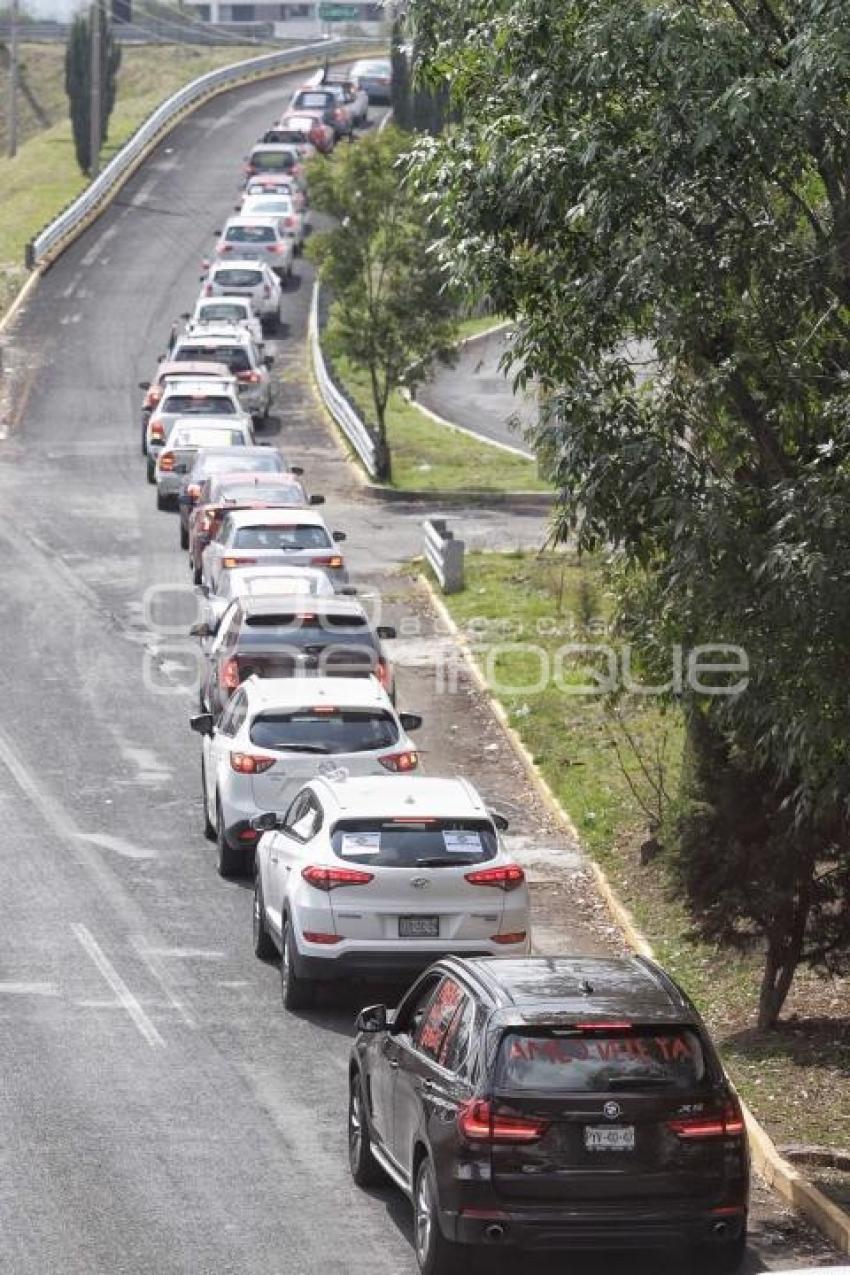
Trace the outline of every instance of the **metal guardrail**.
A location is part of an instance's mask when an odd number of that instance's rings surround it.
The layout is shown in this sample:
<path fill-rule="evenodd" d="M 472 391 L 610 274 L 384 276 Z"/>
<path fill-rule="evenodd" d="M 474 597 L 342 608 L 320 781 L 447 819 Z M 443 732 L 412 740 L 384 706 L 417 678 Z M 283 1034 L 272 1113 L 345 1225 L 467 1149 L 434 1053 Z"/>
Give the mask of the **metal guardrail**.
<path fill-rule="evenodd" d="M 464 590 L 464 557 L 465 545 L 463 541 L 456 540 L 443 519 L 430 519 L 423 522 L 425 549 L 425 557 L 440 584 L 443 594 L 450 594 Z"/>
<path fill-rule="evenodd" d="M 378 474 L 378 453 L 377 442 L 366 424 L 332 379 L 325 362 L 319 338 L 319 287 L 317 283 L 313 288 L 308 331 L 308 339 L 313 370 L 319 393 L 326 407 L 354 449 L 370 477 L 376 478 Z"/>
<path fill-rule="evenodd" d="M 162 131 L 187 107 L 202 100 L 214 90 L 224 85 L 237 84 L 244 80 L 301 62 L 312 54 L 322 59 L 329 55 L 336 57 L 362 48 L 364 39 L 330 39 L 273 52 L 216 69 L 189 83 L 165 101 L 153 112 L 84 192 L 53 220 L 26 247 L 26 266 L 31 269 L 43 262 L 54 248 L 98 206 Z"/>

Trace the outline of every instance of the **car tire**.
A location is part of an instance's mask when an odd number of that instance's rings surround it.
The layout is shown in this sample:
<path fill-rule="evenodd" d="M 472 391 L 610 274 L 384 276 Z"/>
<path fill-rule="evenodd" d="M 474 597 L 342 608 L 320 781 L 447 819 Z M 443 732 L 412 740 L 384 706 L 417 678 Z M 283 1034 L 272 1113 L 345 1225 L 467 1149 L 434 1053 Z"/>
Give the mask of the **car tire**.
<path fill-rule="evenodd" d="M 155 461 L 148 455 L 146 474 L 148 484 L 154 484 L 156 480 L 155 477 Z"/>
<path fill-rule="evenodd" d="M 310 1007 L 314 1001 L 315 987 L 311 981 L 299 977 L 296 972 L 292 958 L 292 948 L 291 929 L 288 919 L 284 917 L 282 937 L 280 973 L 281 981 L 281 997 L 284 1008 L 288 1011 L 295 1011 Z"/>
<path fill-rule="evenodd" d="M 438 1199 L 434 1172 L 430 1157 L 424 1156 L 420 1164 L 416 1176 L 413 1196 L 414 1218 L 414 1249 L 420 1275 L 454 1275 L 459 1269 L 460 1247 L 445 1239 L 440 1226 Z"/>
<path fill-rule="evenodd" d="M 192 574 L 192 581 L 195 586 L 200 586 L 202 582 L 202 575 L 201 568 L 195 565 L 190 562 L 190 567 Z"/>
<path fill-rule="evenodd" d="M 142 426 L 141 447 L 142 456 L 147 456 L 147 426 L 146 424 Z"/>
<path fill-rule="evenodd" d="M 735 1275 L 741 1266 L 746 1255 L 747 1241 L 746 1227 L 743 1227 L 740 1235 L 733 1240 L 725 1242 L 702 1245 L 697 1249 L 697 1269 L 707 1275 Z"/>
<path fill-rule="evenodd" d="M 207 795 L 206 771 L 204 758 L 202 752 L 201 761 L 201 777 L 203 809 L 204 837 L 210 841 L 215 842 L 217 838 L 217 831 L 215 826 L 209 818 Z"/>
<path fill-rule="evenodd" d="M 357 1187 L 366 1188 L 380 1185 L 385 1176 L 371 1153 L 371 1142 L 361 1080 L 359 1074 L 353 1074 L 350 1080 L 349 1093 L 348 1136 L 349 1162 L 352 1177 Z"/>
<path fill-rule="evenodd" d="M 189 535 L 188 528 L 183 523 L 181 518 L 179 531 L 180 537 L 180 548 L 187 551 L 189 547 Z"/>
<path fill-rule="evenodd" d="M 261 960 L 268 960 L 276 955 L 276 948 L 266 926 L 261 874 L 258 869 L 255 873 L 252 920 L 253 936 L 253 949 L 256 957 Z"/>
<path fill-rule="evenodd" d="M 159 511 L 165 511 L 169 506 L 169 499 L 158 490 L 156 494 L 156 506 Z"/>
<path fill-rule="evenodd" d="M 235 851 L 229 845 L 226 839 L 224 823 L 220 802 L 217 802 L 216 811 L 216 841 L 218 853 L 218 872 L 221 877 L 228 879 L 244 874 L 244 859 L 241 851 Z"/>

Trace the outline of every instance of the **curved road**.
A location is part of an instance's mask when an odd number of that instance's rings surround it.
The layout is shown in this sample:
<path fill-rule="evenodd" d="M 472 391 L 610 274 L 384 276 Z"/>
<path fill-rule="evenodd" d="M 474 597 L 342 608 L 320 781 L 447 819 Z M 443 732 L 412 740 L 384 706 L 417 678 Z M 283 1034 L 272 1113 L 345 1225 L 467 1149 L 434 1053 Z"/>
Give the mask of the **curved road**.
<path fill-rule="evenodd" d="M 202 256 L 236 194 L 239 160 L 286 99 L 284 81 L 220 96 L 182 124 L 124 189 L 119 201 L 51 269 L 16 324 L 5 356 L 10 375 L 0 417 L 8 437 L 0 446 L 3 706 L 0 716 L 0 1039 L 0 1272 L 18 1275 L 410 1275 L 409 1209 L 394 1190 L 358 1193 L 348 1177 L 344 1138 L 347 1054 L 354 1002 L 301 1017 L 282 1014 L 275 967 L 256 962 L 250 948 L 250 888 L 217 879 L 200 833 L 197 740 L 186 729 L 193 698 L 182 682 L 188 647 L 179 640 L 194 607 L 174 518 L 156 512 L 138 449 L 138 380 L 148 378 L 173 316 L 190 307 Z M 289 292 L 293 336 L 282 342 L 278 442 L 320 476 L 332 523 L 349 531 L 352 565 L 363 583 L 401 588 L 386 572 L 419 547 L 421 510 L 379 506 L 360 499 L 348 465 L 322 427 L 304 383 L 302 343 L 308 288 Z M 440 710 L 423 743 L 452 768 L 470 765 L 488 793 L 518 795 L 518 825 L 537 846 L 548 827 L 524 792 L 516 763 L 492 757 L 486 710 L 462 700 Z M 482 544 L 538 542 L 542 521 L 504 513 L 468 515 L 462 534 Z M 410 640 L 402 696 L 428 691 L 419 663 L 433 656 L 434 642 Z M 560 933 L 567 945 L 591 948 L 599 943 L 576 908 Z M 798 1256 L 800 1233 L 785 1220 L 791 1237 L 773 1251 Z M 603 1261 L 592 1269 L 634 1271 L 634 1264 Z M 774 1205 L 762 1203 L 762 1218 L 779 1218 Z"/>

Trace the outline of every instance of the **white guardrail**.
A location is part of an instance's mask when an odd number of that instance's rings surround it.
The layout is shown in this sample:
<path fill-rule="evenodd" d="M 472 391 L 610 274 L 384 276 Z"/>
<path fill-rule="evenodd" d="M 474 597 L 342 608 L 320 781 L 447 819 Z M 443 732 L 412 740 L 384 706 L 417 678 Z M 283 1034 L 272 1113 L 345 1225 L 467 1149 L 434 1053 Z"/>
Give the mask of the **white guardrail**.
<path fill-rule="evenodd" d="M 319 286 L 314 284 L 309 320 L 308 339 L 313 373 L 319 393 L 326 407 L 362 462 L 370 477 L 377 478 L 378 466 L 376 440 L 367 426 L 333 381 L 326 366 L 319 339 Z"/>
<path fill-rule="evenodd" d="M 464 541 L 456 540 L 443 519 L 431 519 L 423 522 L 425 555 L 427 561 L 439 582 L 443 593 L 448 594 L 462 591 L 464 587 Z"/>
<path fill-rule="evenodd" d="M 93 212 L 169 123 L 191 105 L 203 99 L 218 88 L 246 80 L 299 63 L 312 56 L 322 61 L 328 56 L 337 57 L 361 49 L 366 41 L 362 38 L 330 39 L 273 52 L 218 68 L 189 83 L 165 101 L 152 113 L 83 193 L 41 231 L 26 247 L 26 266 L 31 269 L 43 263 L 53 249 Z"/>

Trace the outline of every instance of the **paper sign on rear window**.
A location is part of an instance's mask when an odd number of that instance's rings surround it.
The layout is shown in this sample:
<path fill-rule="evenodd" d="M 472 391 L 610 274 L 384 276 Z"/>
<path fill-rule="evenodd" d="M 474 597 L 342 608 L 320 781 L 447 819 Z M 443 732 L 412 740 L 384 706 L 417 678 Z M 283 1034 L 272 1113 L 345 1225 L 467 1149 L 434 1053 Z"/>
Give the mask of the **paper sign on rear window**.
<path fill-rule="evenodd" d="M 381 835 L 379 831 L 365 831 L 363 832 L 347 832 L 343 834 L 338 852 L 342 856 L 351 856 L 375 854 L 380 854 L 380 839 Z"/>
<path fill-rule="evenodd" d="M 469 830 L 465 831 L 444 831 L 443 836 L 445 848 L 448 853 L 470 854 L 468 853 L 478 854 L 482 853 L 482 846 L 480 834 L 477 830 Z"/>

